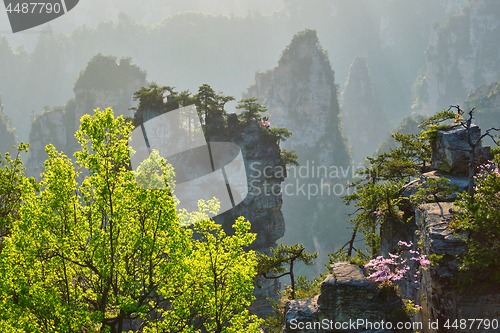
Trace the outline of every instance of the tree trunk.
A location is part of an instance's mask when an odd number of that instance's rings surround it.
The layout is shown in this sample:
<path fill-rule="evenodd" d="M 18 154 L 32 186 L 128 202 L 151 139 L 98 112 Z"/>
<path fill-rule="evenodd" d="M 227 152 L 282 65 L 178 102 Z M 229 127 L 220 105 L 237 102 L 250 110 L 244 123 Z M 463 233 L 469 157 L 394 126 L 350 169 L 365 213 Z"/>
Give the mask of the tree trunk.
<path fill-rule="evenodd" d="M 295 283 L 293 271 L 293 259 L 290 263 L 290 275 L 291 281 L 292 295 L 291 293 L 292 299 L 295 299 Z"/>
<path fill-rule="evenodd" d="M 355 240 L 357 232 L 358 226 L 357 224 L 353 230 L 352 237 L 349 243 L 348 253 L 347 254 L 350 259 L 352 255 L 353 246 L 354 248 L 353 244 Z"/>
<path fill-rule="evenodd" d="M 469 166 L 468 185 L 468 194 L 470 195 L 471 201 L 474 201 L 474 184 L 475 164 L 474 162 L 475 158 L 475 151 L 476 145 L 471 145 L 470 156 Z"/>

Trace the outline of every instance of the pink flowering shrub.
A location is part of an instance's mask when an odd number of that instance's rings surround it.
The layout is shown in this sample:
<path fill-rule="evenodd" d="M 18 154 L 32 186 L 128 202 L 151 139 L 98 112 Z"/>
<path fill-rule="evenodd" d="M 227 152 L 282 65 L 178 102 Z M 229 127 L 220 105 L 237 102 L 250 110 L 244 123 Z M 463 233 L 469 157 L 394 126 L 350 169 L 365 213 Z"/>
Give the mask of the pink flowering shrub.
<path fill-rule="evenodd" d="M 270 122 L 266 120 L 262 119 L 261 118 L 261 122 L 260 126 L 263 127 L 268 127 L 270 126 Z"/>
<path fill-rule="evenodd" d="M 379 284 L 379 288 L 393 286 L 395 281 L 405 279 L 415 284 L 419 284 L 420 267 L 425 267 L 431 264 L 425 255 L 421 254 L 420 250 L 411 250 L 414 244 L 410 241 L 409 243 L 399 240 L 398 245 L 402 248 L 402 252 L 408 251 L 411 255 L 409 259 L 403 259 L 402 253 L 398 255 L 389 253 L 389 258 L 384 258 L 383 256 L 379 256 L 376 258 L 369 261 L 369 262 L 363 266 L 368 269 L 371 274 L 367 278 Z M 413 274 L 408 261 L 415 261 L 417 264 L 417 268 Z M 414 310 L 420 310 L 420 305 L 413 305 Z"/>

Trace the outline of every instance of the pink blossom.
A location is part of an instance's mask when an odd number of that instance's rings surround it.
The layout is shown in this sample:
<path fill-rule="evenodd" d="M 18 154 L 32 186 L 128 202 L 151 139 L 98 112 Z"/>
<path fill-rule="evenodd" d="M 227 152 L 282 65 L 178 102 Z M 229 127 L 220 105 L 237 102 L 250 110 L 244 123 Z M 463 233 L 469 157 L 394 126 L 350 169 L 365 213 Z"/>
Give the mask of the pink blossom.
<path fill-rule="evenodd" d="M 426 260 L 420 260 L 420 264 L 423 266 L 428 265 L 430 265 L 430 261 L 425 259 Z"/>
<path fill-rule="evenodd" d="M 399 241 L 398 244 L 399 246 L 403 245 L 409 248 L 413 246 L 413 244 L 411 240 L 409 243 L 408 243 L 401 241 Z"/>

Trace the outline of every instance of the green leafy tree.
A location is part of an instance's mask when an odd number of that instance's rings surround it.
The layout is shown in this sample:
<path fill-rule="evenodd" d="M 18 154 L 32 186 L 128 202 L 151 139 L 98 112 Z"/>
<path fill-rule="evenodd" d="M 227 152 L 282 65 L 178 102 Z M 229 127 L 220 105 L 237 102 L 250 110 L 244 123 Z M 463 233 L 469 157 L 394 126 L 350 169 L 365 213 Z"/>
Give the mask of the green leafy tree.
<path fill-rule="evenodd" d="M 259 326 L 262 321 L 255 316 L 249 316 L 247 308 L 254 299 L 252 295 L 253 285 L 253 278 L 256 273 L 256 255 L 254 251 L 244 251 L 254 241 L 256 234 L 249 233 L 250 223 L 241 217 L 234 223 L 235 235 L 227 236 L 222 227 L 210 220 L 206 220 L 197 224 L 194 229 L 201 237 L 193 242 L 193 251 L 189 262 L 192 269 L 184 277 L 184 282 L 189 288 L 182 293 L 178 293 L 172 301 L 172 307 L 177 310 L 171 314 L 179 319 L 172 322 L 159 322 L 156 328 L 170 332 L 186 332 L 203 327 L 209 332 L 219 333 L 224 332 L 259 332 Z M 190 318 L 188 322 L 184 318 Z M 188 325 L 192 322 L 192 328 Z M 157 332 L 153 328 L 152 332 Z"/>
<path fill-rule="evenodd" d="M 236 332 L 235 328 L 247 327 L 249 332 L 255 332 L 259 321 L 250 315 L 241 307 L 251 301 L 252 281 L 256 264 L 253 253 L 244 254 L 242 247 L 250 244 L 254 236 L 248 233 L 249 223 L 239 220 L 235 223 L 236 235 L 229 238 L 217 231 L 219 227 L 205 217 L 208 212 L 215 212 L 219 208 L 217 202 L 200 203 L 198 212 L 176 214 L 171 190 L 150 190 L 141 185 L 162 182 L 173 175 L 173 171 L 155 151 L 135 172 L 129 171 L 129 148 L 127 144 L 132 126 L 121 117 L 115 119 L 111 109 L 82 117 L 80 129 L 76 134 L 82 149 L 75 153 L 77 167 L 87 169 L 89 174 L 79 186 L 76 180 L 79 174 L 70 159 L 49 145 L 46 150 L 49 155 L 40 185 L 24 179 L 21 186 L 20 218 L 12 224 L 12 236 L 5 238 L 5 247 L 0 255 L 0 331 L 51 332 L 80 332 L 85 331 L 122 332 L 128 321 L 143 319 L 143 332 L 156 332 L 158 327 L 172 327 L 171 332 L 197 332 L 198 322 L 210 331 L 214 326 L 220 332 Z M 197 226 L 197 232 L 206 235 L 204 244 L 192 240 L 192 230 L 181 226 L 201 216 L 207 220 Z M 207 266 L 206 261 L 208 257 L 219 258 Z M 203 278 L 195 280 L 191 276 Z M 214 237 L 207 236 L 214 232 Z"/>
<path fill-rule="evenodd" d="M 351 219 L 353 226 L 352 236 L 348 243 L 347 254 L 350 258 L 354 249 L 354 242 L 359 231 L 365 235 L 365 241 L 371 255 L 376 255 L 379 251 L 380 238 L 379 231 L 382 224 L 389 219 L 403 222 L 403 214 L 400 207 L 405 199 L 400 196 L 402 186 L 415 176 L 425 170 L 430 159 L 430 147 L 424 143 L 422 138 L 411 134 L 407 135 L 393 134 L 394 139 L 400 144 L 395 148 L 391 148 L 389 153 L 383 153 L 373 158 L 369 157 L 370 167 L 358 173 L 358 179 L 348 185 L 355 191 L 343 197 L 343 201 L 347 204 L 353 203 L 356 208 L 355 217 Z"/>
<path fill-rule="evenodd" d="M 239 101 L 236 107 L 237 109 L 242 110 L 239 116 L 240 120 L 244 122 L 248 122 L 252 120 L 261 121 L 261 113 L 262 113 L 268 110 L 264 107 L 258 103 L 256 98 L 250 98 L 248 99 L 244 99 Z"/>
<path fill-rule="evenodd" d="M 21 185 L 24 179 L 24 171 L 25 169 L 22 164 L 21 153 L 22 152 L 28 153 L 29 144 L 22 143 L 17 147 L 18 153 L 14 159 L 11 158 L 10 153 L 0 154 L 0 236 L 5 236 L 9 234 L 9 231 L 13 222 L 19 219 L 19 209 L 21 205 Z"/>
<path fill-rule="evenodd" d="M 258 255 L 258 274 L 267 279 L 277 279 L 287 275 L 290 275 L 291 284 L 290 282 L 291 290 L 291 299 L 295 299 L 295 284 L 294 265 L 296 261 L 300 261 L 307 265 L 311 265 L 315 264 L 312 260 L 317 258 L 317 253 L 309 254 L 305 251 L 305 247 L 301 244 L 297 244 L 290 246 L 281 244 L 280 244 L 275 248 L 271 248 L 271 257 L 264 253 Z M 290 265 L 288 270 L 282 266 L 286 264 Z"/>

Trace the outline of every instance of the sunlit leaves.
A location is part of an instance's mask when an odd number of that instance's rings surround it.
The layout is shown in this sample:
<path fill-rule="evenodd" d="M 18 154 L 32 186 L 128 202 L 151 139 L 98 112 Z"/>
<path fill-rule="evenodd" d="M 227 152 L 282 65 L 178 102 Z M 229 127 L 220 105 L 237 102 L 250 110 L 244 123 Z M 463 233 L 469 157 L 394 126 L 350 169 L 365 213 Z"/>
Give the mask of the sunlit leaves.
<path fill-rule="evenodd" d="M 75 154 L 77 169 L 70 159 L 50 145 L 45 149 L 49 155 L 40 184 L 28 179 L 20 178 L 18 188 L 20 194 L 19 217 L 11 222 L 12 235 L 4 240 L 5 247 L 0 255 L 0 328 L 10 332 L 55 332 L 108 331 L 112 328 L 121 333 L 125 320 L 145 319 L 147 328 L 174 327 L 172 331 L 195 332 L 204 324 L 210 332 L 256 332 L 259 321 L 249 315 L 245 307 L 250 304 L 255 272 L 255 253 L 243 251 L 255 239 L 255 235 L 248 233 L 249 223 L 240 218 L 235 224 L 236 236 L 227 236 L 218 225 L 207 219 L 207 214 L 218 210 L 218 201 L 200 202 L 199 211 L 180 214 L 180 221 L 175 209 L 172 185 L 164 189 L 152 190 L 137 186 L 136 181 L 149 184 L 163 182 L 173 175 L 173 169 L 155 152 L 133 173 L 129 168 L 129 154 L 128 139 L 133 126 L 120 117 L 114 118 L 111 108 L 82 117 L 80 130 L 75 134 L 83 148 Z M 182 227 L 180 222 L 190 225 L 192 216 L 203 216 L 205 220 L 194 228 L 202 238 L 192 239 L 193 230 Z"/>

